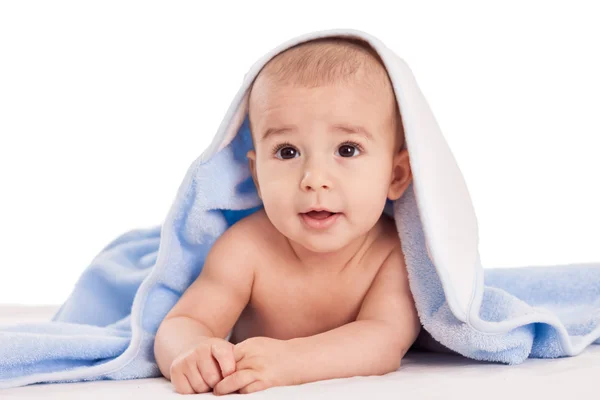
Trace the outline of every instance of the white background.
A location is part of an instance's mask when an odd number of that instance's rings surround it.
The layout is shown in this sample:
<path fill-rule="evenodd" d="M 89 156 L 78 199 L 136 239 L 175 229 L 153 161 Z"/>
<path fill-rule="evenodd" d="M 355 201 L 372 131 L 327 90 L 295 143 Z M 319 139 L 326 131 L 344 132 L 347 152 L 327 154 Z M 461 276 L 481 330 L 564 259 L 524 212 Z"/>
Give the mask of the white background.
<path fill-rule="evenodd" d="M 303 1 L 295 2 L 248 2 L 8 1 L 0 3 L 0 303 L 59 304 L 65 300 L 80 274 L 102 248 L 124 231 L 161 224 L 189 165 L 208 145 L 249 67 L 265 52 L 296 35 L 319 29 L 354 28 L 376 35 L 410 65 L 465 176 L 479 220 L 481 257 L 485 268 L 600 261 L 600 158 L 597 151 L 600 144 L 600 23 L 596 2 L 510 1 L 495 2 L 423 1 Z"/>

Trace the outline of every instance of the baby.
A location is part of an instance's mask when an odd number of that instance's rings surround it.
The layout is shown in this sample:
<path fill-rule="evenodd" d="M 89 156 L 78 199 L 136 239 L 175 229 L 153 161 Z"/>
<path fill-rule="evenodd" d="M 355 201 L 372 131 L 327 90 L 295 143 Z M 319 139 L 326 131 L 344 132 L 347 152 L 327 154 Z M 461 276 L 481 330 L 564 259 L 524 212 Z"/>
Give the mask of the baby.
<path fill-rule="evenodd" d="M 336 378 L 385 374 L 397 370 L 405 353 L 416 340 L 421 327 L 408 283 L 406 266 L 394 220 L 383 213 L 386 200 L 400 198 L 412 179 L 399 110 L 387 73 L 375 51 L 361 41 L 331 37 L 300 44 L 274 57 L 255 79 L 249 97 L 249 116 L 254 148 L 247 155 L 254 182 L 264 207 L 230 227 L 212 246 L 201 273 L 161 323 L 156 335 L 154 350 L 158 367 L 179 393 L 249 393 L 275 386 L 291 385 Z"/>

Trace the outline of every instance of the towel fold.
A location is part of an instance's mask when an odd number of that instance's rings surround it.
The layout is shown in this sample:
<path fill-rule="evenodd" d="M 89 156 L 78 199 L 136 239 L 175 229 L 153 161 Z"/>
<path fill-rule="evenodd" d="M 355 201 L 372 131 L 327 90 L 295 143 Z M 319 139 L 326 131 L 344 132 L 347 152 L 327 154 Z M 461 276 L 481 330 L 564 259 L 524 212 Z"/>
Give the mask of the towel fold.
<path fill-rule="evenodd" d="M 249 172 L 246 154 L 252 147 L 247 114 L 248 89 L 261 68 L 275 55 L 299 43 L 322 37 L 342 36 L 363 39 L 378 52 L 389 74 L 401 112 L 414 180 L 402 197 L 386 207 L 385 212 L 395 218 L 408 269 L 410 286 L 423 327 L 430 336 L 449 349 L 470 358 L 510 364 L 522 363 L 528 357 L 550 358 L 577 355 L 592 343 L 600 343 L 600 264 L 588 264 L 500 269 L 482 269 L 478 249 L 477 221 L 464 179 L 407 64 L 375 37 L 357 30 L 327 30 L 305 34 L 283 43 L 266 54 L 251 67 L 208 148 L 190 166 L 162 226 L 133 230 L 122 235 L 106 246 L 83 272 L 73 291 L 50 322 L 0 326 L 0 388 L 40 383 L 157 377 L 161 375 L 153 356 L 154 336 L 161 321 L 199 274 L 207 254 L 216 239 L 234 223 L 263 207 Z"/>

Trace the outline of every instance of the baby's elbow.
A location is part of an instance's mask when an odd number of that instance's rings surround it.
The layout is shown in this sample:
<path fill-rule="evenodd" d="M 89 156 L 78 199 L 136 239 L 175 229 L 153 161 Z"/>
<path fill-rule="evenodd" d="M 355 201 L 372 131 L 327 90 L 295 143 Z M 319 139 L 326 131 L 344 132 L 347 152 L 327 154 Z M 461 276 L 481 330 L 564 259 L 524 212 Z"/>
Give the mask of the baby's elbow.
<path fill-rule="evenodd" d="M 397 371 L 400 367 L 402 363 L 402 360 L 408 350 L 406 341 L 402 334 L 397 331 L 398 330 L 390 329 L 390 333 L 387 337 L 388 340 L 384 341 L 386 345 L 383 351 L 385 362 L 386 373 Z"/>
<path fill-rule="evenodd" d="M 396 348 L 392 349 L 388 347 L 382 354 L 378 367 L 377 375 L 384 375 L 396 371 L 400 368 L 404 352 Z"/>
<path fill-rule="evenodd" d="M 400 368 L 401 362 L 401 357 L 393 357 L 388 354 L 386 354 L 385 358 L 381 359 L 375 368 L 371 372 L 372 375 L 377 375 L 382 376 L 396 371 Z"/>
<path fill-rule="evenodd" d="M 385 369 L 387 369 L 385 373 L 389 373 L 397 371 L 400 368 L 403 356 L 403 353 L 394 352 L 396 353 L 393 356 L 391 355 L 386 367 L 388 367 Z"/>

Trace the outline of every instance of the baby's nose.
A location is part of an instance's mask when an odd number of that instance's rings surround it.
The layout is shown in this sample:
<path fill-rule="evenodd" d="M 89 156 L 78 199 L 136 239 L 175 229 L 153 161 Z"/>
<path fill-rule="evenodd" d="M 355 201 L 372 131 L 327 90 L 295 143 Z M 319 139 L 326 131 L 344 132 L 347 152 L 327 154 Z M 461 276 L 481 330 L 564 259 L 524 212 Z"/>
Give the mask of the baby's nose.
<path fill-rule="evenodd" d="M 332 184 L 330 180 L 323 171 L 318 171 L 312 170 L 305 173 L 301 183 L 301 188 L 305 191 L 331 190 Z"/>
<path fill-rule="evenodd" d="M 304 190 L 308 191 L 315 190 L 315 191 L 319 189 L 320 188 L 327 190 L 329 189 L 329 186 L 326 184 L 322 184 L 320 185 L 306 185 L 304 186 Z"/>

